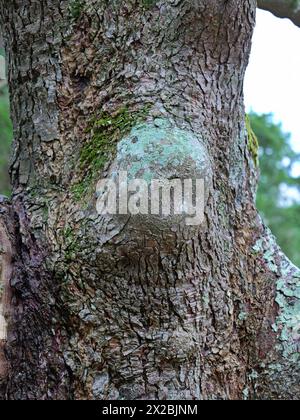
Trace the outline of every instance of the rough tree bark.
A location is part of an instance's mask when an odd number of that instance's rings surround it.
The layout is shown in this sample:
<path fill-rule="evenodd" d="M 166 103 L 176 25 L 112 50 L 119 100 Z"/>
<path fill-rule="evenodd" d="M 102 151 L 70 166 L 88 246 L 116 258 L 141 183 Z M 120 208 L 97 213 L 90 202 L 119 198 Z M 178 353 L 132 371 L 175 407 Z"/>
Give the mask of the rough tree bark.
<path fill-rule="evenodd" d="M 299 371 L 300 273 L 281 252 L 270 233 L 264 226 L 255 207 L 257 172 L 253 136 L 246 130 L 243 100 L 243 81 L 250 51 L 256 4 L 254 0 L 151 0 L 105 1 L 15 0 L 1 3 L 1 18 L 9 63 L 9 79 L 15 140 L 11 169 L 13 192 L 11 201 L 2 201 L 0 216 L 1 265 L 5 307 L 2 311 L 2 338 L 0 364 L 2 398 L 11 399 L 276 399 L 296 399 L 300 398 Z M 185 227 L 178 218 L 159 219 L 152 216 L 99 216 L 96 211 L 95 189 L 98 178 L 109 177 L 119 169 L 127 169 L 135 177 L 143 176 L 143 167 L 150 176 L 167 178 L 201 176 L 206 180 L 207 197 L 204 223 L 199 227 Z"/>

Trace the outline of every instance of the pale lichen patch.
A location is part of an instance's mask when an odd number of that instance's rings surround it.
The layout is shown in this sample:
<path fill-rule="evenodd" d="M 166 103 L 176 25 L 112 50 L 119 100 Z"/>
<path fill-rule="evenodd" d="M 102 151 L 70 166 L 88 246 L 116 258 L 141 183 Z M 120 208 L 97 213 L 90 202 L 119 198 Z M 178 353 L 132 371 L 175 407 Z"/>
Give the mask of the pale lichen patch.
<path fill-rule="evenodd" d="M 274 237 L 268 229 L 267 232 L 267 238 L 258 240 L 253 248 L 256 253 L 262 253 L 263 258 L 269 269 L 273 273 L 278 277 L 276 284 L 276 295 L 275 300 L 279 309 L 276 321 L 271 327 L 273 331 L 277 334 L 281 343 L 280 350 L 284 358 L 289 360 L 294 363 L 300 360 L 300 274 L 300 270 L 296 267 L 287 259 L 279 248 Z"/>
<path fill-rule="evenodd" d="M 139 124 L 132 128 L 130 134 L 122 139 L 117 146 L 117 166 L 123 170 L 128 170 L 128 174 L 129 178 L 141 178 L 149 182 L 154 178 L 162 177 L 170 179 L 176 177 L 180 178 L 196 176 L 206 178 L 210 173 L 210 163 L 207 151 L 203 145 L 202 139 L 190 131 L 173 126 L 168 120 L 159 118 L 150 123 L 145 123 Z"/>

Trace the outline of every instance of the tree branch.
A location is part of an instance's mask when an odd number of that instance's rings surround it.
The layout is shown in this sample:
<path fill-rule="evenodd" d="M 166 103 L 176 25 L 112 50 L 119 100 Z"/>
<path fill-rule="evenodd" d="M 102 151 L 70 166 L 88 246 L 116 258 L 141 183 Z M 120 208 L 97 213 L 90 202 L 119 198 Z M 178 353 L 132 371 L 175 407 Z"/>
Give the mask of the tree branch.
<path fill-rule="evenodd" d="M 300 0 L 258 0 L 258 7 L 264 10 L 268 11 L 272 13 L 276 16 L 280 18 L 289 18 L 296 26 L 300 27 Z"/>

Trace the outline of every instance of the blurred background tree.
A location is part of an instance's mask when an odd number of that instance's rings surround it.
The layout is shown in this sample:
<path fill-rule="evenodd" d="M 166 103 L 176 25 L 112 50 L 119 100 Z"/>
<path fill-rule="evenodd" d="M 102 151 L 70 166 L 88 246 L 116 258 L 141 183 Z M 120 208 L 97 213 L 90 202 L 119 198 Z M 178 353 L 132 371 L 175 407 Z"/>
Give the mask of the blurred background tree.
<path fill-rule="evenodd" d="M 9 195 L 10 191 L 8 171 L 8 167 L 10 146 L 12 141 L 12 124 L 10 118 L 9 111 L 9 107 L 8 90 L 7 85 L 5 81 L 1 79 L 0 82 L 0 194 Z M 4 57 L 4 51 L 1 45 L 1 38 L 0 40 L 0 56 Z"/>
<path fill-rule="evenodd" d="M 265 222 L 270 228 L 284 251 L 289 257 L 294 264 L 300 266 L 300 177 L 295 176 L 300 169 L 300 155 L 294 152 L 290 143 L 290 135 L 283 132 L 281 125 L 273 123 L 273 116 L 269 114 L 258 115 L 254 113 L 249 113 L 252 128 L 258 138 L 260 146 L 260 169 L 261 173 L 257 199 L 257 205 Z"/>
<path fill-rule="evenodd" d="M 8 93 L 6 88 L 0 90 L 0 193 L 5 195 L 9 195 L 10 191 L 8 171 L 9 154 L 12 137 L 12 128 L 11 121 L 9 115 Z"/>

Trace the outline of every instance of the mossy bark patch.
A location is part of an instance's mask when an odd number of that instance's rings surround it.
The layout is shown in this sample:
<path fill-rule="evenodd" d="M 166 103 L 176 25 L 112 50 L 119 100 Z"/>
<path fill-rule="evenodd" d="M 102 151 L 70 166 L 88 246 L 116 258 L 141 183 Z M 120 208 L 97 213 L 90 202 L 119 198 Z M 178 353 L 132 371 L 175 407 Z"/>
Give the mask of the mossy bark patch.
<path fill-rule="evenodd" d="M 158 1 L 159 0 L 142 0 L 142 5 L 146 8 L 150 8 L 154 6 Z"/>
<path fill-rule="evenodd" d="M 245 118 L 246 127 L 248 138 L 248 148 L 253 158 L 254 162 L 257 167 L 259 166 L 259 142 L 251 126 L 250 119 L 248 115 L 246 115 Z"/>
<path fill-rule="evenodd" d="M 74 21 L 77 20 L 78 20 L 82 13 L 84 6 L 84 1 L 80 0 L 73 0 L 70 2 L 69 9 L 71 17 Z"/>
<path fill-rule="evenodd" d="M 80 171 L 82 180 L 73 186 L 72 190 L 76 199 L 81 199 L 84 194 L 89 192 L 96 181 L 97 176 L 101 174 L 106 164 L 110 162 L 114 158 L 119 140 L 129 133 L 134 126 L 145 119 L 148 111 L 146 107 L 138 111 L 130 111 L 126 108 L 122 108 L 113 114 L 103 113 L 93 118 L 87 131 L 91 133 L 91 139 L 82 148 L 80 154 Z"/>

